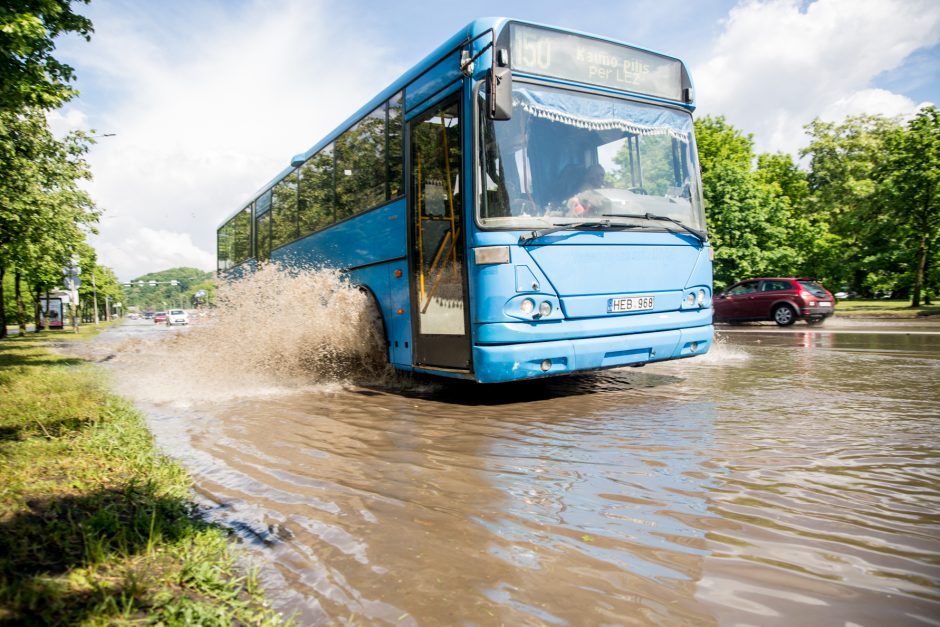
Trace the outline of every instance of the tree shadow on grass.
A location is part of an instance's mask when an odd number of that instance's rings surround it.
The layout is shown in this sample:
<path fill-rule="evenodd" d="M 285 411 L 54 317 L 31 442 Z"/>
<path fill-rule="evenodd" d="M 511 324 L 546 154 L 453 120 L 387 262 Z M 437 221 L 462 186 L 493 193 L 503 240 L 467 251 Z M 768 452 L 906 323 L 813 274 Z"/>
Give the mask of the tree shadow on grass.
<path fill-rule="evenodd" d="M 0 453 L 2 453 L 6 444 L 26 439 L 30 437 L 37 437 L 41 436 L 51 439 L 63 437 L 80 430 L 95 425 L 96 421 L 84 417 L 67 416 L 39 422 L 39 419 L 21 421 L 11 425 L 0 425 Z"/>
<path fill-rule="evenodd" d="M 186 499 L 157 495 L 153 484 L 132 482 L 120 489 L 110 489 L 84 495 L 71 495 L 27 501 L 28 509 L 0 519 L 0 624 L 76 624 L 104 602 L 137 593 L 112 580 L 84 589 L 68 588 L 62 579 L 54 579 L 77 568 L 109 563 L 118 564 L 126 558 L 151 553 L 157 544 L 192 536 L 209 525 L 195 517 L 194 506 Z"/>
<path fill-rule="evenodd" d="M 83 359 L 75 357 L 69 357 L 51 358 L 47 355 L 40 355 L 20 354 L 7 351 L 0 353 L 0 369 L 8 367 L 27 366 L 33 366 L 37 367 L 48 366 L 59 366 L 64 367 L 81 365 L 87 362 Z"/>

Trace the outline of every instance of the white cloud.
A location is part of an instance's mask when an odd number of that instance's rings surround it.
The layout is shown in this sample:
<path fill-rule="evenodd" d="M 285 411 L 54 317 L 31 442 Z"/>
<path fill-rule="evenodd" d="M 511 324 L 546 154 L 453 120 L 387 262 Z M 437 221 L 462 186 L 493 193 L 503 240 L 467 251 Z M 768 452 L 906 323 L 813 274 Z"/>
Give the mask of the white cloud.
<path fill-rule="evenodd" d="M 882 89 L 863 89 L 837 100 L 829 105 L 820 113 L 819 117 L 828 121 L 839 121 L 848 116 L 876 112 L 891 117 L 908 116 L 930 103 L 916 103 L 908 97 Z"/>
<path fill-rule="evenodd" d="M 167 267 L 190 264 L 207 269 L 214 268 L 215 230 L 219 222 L 289 163 L 291 156 L 308 148 L 385 86 L 402 69 L 384 61 L 385 52 L 367 32 L 353 38 L 341 12 L 323 2 L 292 0 L 273 10 L 260 1 L 233 10 L 226 2 L 218 6 L 180 4 L 171 24 L 164 22 L 172 11 L 150 15 L 151 6 L 101 1 L 92 15 L 96 30 L 92 43 L 69 46 L 67 61 L 92 80 L 93 88 L 84 87 L 87 99 L 76 101 L 59 113 L 62 128 L 83 122 L 117 136 L 100 139 L 89 155 L 96 178 L 89 186 L 95 200 L 106 211 L 96 243 L 103 264 L 112 266 L 123 280 Z M 95 90 L 108 90 L 110 99 L 107 108 L 94 107 Z"/>
<path fill-rule="evenodd" d="M 48 112 L 46 116 L 50 129 L 55 136 L 61 137 L 72 131 L 79 130 L 88 130 L 88 123 L 87 116 L 84 112 L 77 109 L 69 109 L 65 110 L 55 110 Z"/>
<path fill-rule="evenodd" d="M 214 267 L 214 255 L 195 245 L 190 234 L 145 227 L 135 228 L 135 235 L 118 242 L 107 239 L 95 243 L 99 256 L 112 260 L 117 267 L 141 267 L 156 271 L 176 267 L 193 267 L 207 269 Z M 134 276 L 126 276 L 125 281 Z M 144 273 L 133 273 L 138 276 Z"/>
<path fill-rule="evenodd" d="M 940 4 L 932 0 L 817 0 L 808 4 L 797 0 L 757 0 L 743 1 L 731 10 L 708 61 L 693 70 L 702 113 L 723 114 L 740 129 L 754 133 L 758 150 L 782 150 L 794 153 L 807 142 L 801 127 L 819 115 L 833 116 L 859 112 L 909 115 L 919 106 L 904 96 L 871 88 L 871 81 L 881 73 L 897 68 L 912 51 L 940 42 Z"/>

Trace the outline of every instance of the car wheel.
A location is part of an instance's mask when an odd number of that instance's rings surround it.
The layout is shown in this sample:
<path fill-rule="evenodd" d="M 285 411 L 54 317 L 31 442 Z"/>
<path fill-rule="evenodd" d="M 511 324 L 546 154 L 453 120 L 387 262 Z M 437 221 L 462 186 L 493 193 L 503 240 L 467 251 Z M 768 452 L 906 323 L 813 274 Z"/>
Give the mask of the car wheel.
<path fill-rule="evenodd" d="M 788 326 L 793 324 L 796 320 L 796 313 L 792 307 L 785 304 L 776 306 L 772 314 L 774 322 L 780 326 Z"/>

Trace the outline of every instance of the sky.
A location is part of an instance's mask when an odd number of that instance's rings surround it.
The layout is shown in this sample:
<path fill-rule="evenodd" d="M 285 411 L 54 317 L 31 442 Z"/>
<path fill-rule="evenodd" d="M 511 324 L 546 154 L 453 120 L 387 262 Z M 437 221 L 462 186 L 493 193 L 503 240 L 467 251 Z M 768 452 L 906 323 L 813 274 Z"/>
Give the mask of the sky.
<path fill-rule="evenodd" d="M 350 0 L 96 0 L 75 8 L 93 21 L 95 30 L 90 43 L 70 35 L 57 40 L 56 57 L 75 68 L 80 95 L 49 116 L 53 127 L 60 134 L 77 128 L 101 135 L 87 156 L 95 177 L 87 187 L 103 212 L 98 235 L 91 238 L 101 265 L 109 266 L 125 281 L 146 273 L 181 266 L 215 269 L 215 229 L 261 186 L 405 71 L 477 16 L 504 15 L 597 34 L 679 57 L 688 64 L 696 90 L 697 116 L 722 115 L 738 129 L 753 135 L 756 150 L 797 153 L 808 142 L 802 127 L 817 117 L 835 122 L 859 113 L 911 116 L 920 106 L 940 101 L 940 2 L 933 0 L 547 0 L 453 2 L 449 0 L 419 0 L 403 3 Z"/>

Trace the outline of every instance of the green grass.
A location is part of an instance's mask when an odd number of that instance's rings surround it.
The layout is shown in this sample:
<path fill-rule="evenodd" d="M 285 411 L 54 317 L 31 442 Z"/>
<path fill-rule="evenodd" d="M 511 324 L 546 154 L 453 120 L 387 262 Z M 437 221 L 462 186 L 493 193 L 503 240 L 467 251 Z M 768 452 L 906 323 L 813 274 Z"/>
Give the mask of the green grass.
<path fill-rule="evenodd" d="M 39 336 L 0 341 L 0 601 L 0 624 L 83 624 L 148 623 L 174 625 L 280 624 L 280 617 L 265 605 L 253 574 L 239 571 L 225 530 L 201 520 L 189 498 L 191 481 L 180 465 L 156 451 L 142 416 L 126 401 L 108 393 L 102 371 L 79 359 L 50 353 Z M 46 334 L 59 341 L 64 334 Z"/>
<path fill-rule="evenodd" d="M 916 318 L 921 318 L 933 316 L 940 316 L 940 307 L 936 304 L 929 306 L 922 305 L 916 308 L 911 308 L 909 300 L 862 300 L 851 299 L 847 300 L 838 300 L 835 311 L 837 316 L 852 317 Z"/>
<path fill-rule="evenodd" d="M 48 339 L 63 340 L 85 340 L 90 339 L 96 336 L 103 330 L 109 327 L 119 325 L 125 322 L 121 319 L 109 321 L 101 321 L 97 327 L 92 323 L 80 323 L 78 333 L 75 333 L 71 326 L 67 326 L 63 329 L 42 329 L 38 335 L 32 331 L 28 331 L 24 337 L 40 337 Z M 8 333 L 18 333 L 18 326 L 15 324 L 8 324 L 7 329 Z M 17 337 L 10 334 L 10 338 Z"/>

